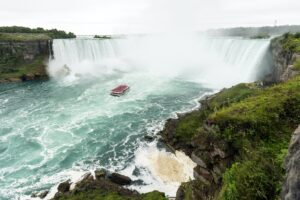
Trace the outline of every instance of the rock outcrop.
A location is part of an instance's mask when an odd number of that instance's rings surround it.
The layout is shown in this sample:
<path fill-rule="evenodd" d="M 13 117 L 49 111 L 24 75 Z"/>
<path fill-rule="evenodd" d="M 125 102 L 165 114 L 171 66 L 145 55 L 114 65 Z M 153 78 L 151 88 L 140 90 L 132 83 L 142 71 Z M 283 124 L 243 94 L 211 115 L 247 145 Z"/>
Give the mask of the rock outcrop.
<path fill-rule="evenodd" d="M 45 62 L 47 62 L 49 58 L 49 55 L 53 55 L 52 52 L 52 40 L 43 40 L 41 41 L 26 41 L 20 42 L 4 41 L 0 41 L 0 82 L 5 82 L 24 81 L 36 79 L 43 78 L 47 77 L 46 67 Z"/>
<path fill-rule="evenodd" d="M 291 140 L 287 157 L 285 162 L 286 176 L 285 181 L 283 187 L 282 195 L 282 199 L 287 200 L 299 200 L 300 198 L 300 126 L 299 126 L 294 133 Z"/>
<path fill-rule="evenodd" d="M 76 183 L 75 184 L 75 188 L 71 189 L 70 186 L 70 182 L 66 181 L 58 185 L 58 191 L 55 195 L 53 200 L 65 199 L 64 200 L 76 198 L 75 199 L 87 200 L 96 199 L 118 199 L 147 200 L 158 200 L 156 199 L 166 200 L 165 195 L 157 191 L 152 192 L 144 194 L 140 194 L 134 190 L 130 190 L 126 188 L 122 187 L 122 185 L 129 184 L 132 182 L 130 178 L 126 176 L 116 173 L 111 173 L 108 171 L 103 169 L 99 169 L 95 171 L 95 179 L 91 173 L 88 173 L 84 175 L 82 180 Z"/>
<path fill-rule="evenodd" d="M 185 115 L 179 115 L 177 119 L 169 119 L 166 124 L 163 131 L 159 134 L 163 137 L 161 140 L 171 148 L 175 150 L 183 150 L 197 165 L 194 169 L 194 176 L 195 180 L 182 184 L 179 188 L 176 195 L 176 200 L 183 200 L 188 198 L 193 199 L 202 200 L 213 199 L 216 193 L 220 188 L 223 174 L 228 166 L 229 167 L 234 159 L 232 149 L 226 142 L 217 139 L 211 136 L 215 131 L 213 126 L 207 125 L 205 121 L 203 123 L 204 130 L 202 130 L 202 134 L 197 135 L 189 142 L 176 139 L 176 128 L 181 119 L 185 117 Z M 202 106 L 197 112 L 207 112 L 211 100 L 217 96 L 215 95 L 211 95 L 200 101 Z"/>
<path fill-rule="evenodd" d="M 294 61 L 298 58 L 300 58 L 300 55 L 294 52 L 284 49 L 283 44 L 282 46 L 282 41 L 284 38 L 284 36 L 280 36 L 282 37 L 274 38 L 271 42 L 271 50 L 273 58 L 274 66 L 273 66 L 271 74 L 266 77 L 264 81 L 267 83 L 276 83 L 288 80 L 298 74 L 298 71 L 294 69 L 293 65 Z"/>

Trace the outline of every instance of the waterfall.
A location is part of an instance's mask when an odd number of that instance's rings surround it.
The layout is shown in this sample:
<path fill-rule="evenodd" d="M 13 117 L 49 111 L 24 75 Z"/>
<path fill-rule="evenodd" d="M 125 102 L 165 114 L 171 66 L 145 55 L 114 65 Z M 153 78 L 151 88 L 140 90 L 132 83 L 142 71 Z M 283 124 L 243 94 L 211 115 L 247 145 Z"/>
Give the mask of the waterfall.
<path fill-rule="evenodd" d="M 75 77 L 84 77 L 88 76 L 97 77 L 109 74 L 124 72 L 126 73 L 141 71 L 155 75 L 166 77 L 173 77 L 186 79 L 192 81 L 196 81 L 218 87 L 222 87 L 241 82 L 248 82 L 257 80 L 259 74 L 267 73 L 270 63 L 266 62 L 270 40 L 258 40 L 238 38 L 214 37 L 209 37 L 193 34 L 186 35 L 155 35 L 137 36 L 115 39 L 76 39 L 54 40 L 53 45 L 54 58 L 49 65 L 49 71 L 51 76 L 55 78 L 67 75 L 71 75 Z"/>

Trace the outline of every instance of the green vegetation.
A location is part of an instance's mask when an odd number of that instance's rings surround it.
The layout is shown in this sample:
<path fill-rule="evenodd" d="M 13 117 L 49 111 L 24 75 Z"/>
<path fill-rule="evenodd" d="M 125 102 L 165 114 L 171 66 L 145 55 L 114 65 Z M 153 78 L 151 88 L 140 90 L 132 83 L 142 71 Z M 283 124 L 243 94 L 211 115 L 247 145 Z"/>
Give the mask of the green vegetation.
<path fill-rule="evenodd" d="M 144 200 L 167 200 L 167 199 L 164 195 L 163 193 L 157 191 L 153 191 L 145 194 L 143 194 L 141 199 Z"/>
<path fill-rule="evenodd" d="M 198 129 L 203 123 L 207 118 L 209 114 L 221 108 L 228 106 L 233 103 L 238 102 L 256 93 L 261 88 L 255 83 L 250 84 L 239 84 L 229 89 L 224 90 L 220 92 L 211 99 L 209 100 L 209 104 L 206 104 L 206 102 L 202 102 L 202 106 L 206 109 L 201 109 L 197 112 L 192 112 L 187 114 L 180 118 L 178 123 L 176 127 L 175 137 L 180 140 L 188 141 L 194 136 L 195 136 L 198 131 Z"/>
<path fill-rule="evenodd" d="M 294 65 L 294 69 L 298 71 L 300 71 L 300 59 L 296 59 L 298 60 L 295 60 L 294 64 L 292 65 Z"/>
<path fill-rule="evenodd" d="M 46 69 L 46 67 L 44 63 L 46 58 L 46 56 L 39 56 L 31 63 L 27 64 L 23 63 L 19 63 L 13 67 L 9 68 L 3 72 L 5 70 L 1 69 L 1 62 L 0 65 L 0 80 L 6 79 L 19 78 L 20 78 L 25 75 L 32 75 L 30 76 L 38 75 L 43 76 L 47 74 Z"/>
<path fill-rule="evenodd" d="M 286 33 L 288 34 L 284 34 L 283 39 L 281 41 L 283 48 L 287 51 L 293 53 L 300 53 L 300 33 L 294 34 Z"/>
<path fill-rule="evenodd" d="M 0 33 L 0 41 L 13 41 L 17 42 L 30 41 L 36 41 L 47 40 L 52 39 L 46 34 L 42 34 L 24 33 Z"/>
<path fill-rule="evenodd" d="M 65 31 L 63 31 L 55 29 L 51 29 L 49 30 L 41 28 L 37 28 L 33 29 L 26 27 L 13 26 L 9 27 L 0 27 L 0 33 L 10 33 L 8 34 L 15 33 L 22 33 L 33 34 L 27 36 L 34 37 L 32 36 L 34 34 L 42 35 L 46 35 L 51 38 L 54 39 L 73 38 L 75 38 L 76 37 L 74 33 L 68 32 L 70 33 L 66 33 Z M 11 35 L 10 38 L 14 36 L 15 35 Z M 0 39 L 1 41 L 1 37 L 0 35 Z M 36 37 L 38 37 L 37 35 Z"/>
<path fill-rule="evenodd" d="M 240 84 L 229 89 L 224 90 L 217 94 L 209 100 L 203 102 L 203 108 L 197 111 L 190 113 L 183 117 L 179 118 L 175 133 L 176 139 L 186 142 L 193 140 L 201 135 L 202 139 L 209 137 L 216 141 L 224 141 L 235 151 L 234 164 L 226 172 L 223 176 L 223 184 L 218 199 L 222 200 L 251 199 L 275 199 L 279 196 L 284 175 L 283 162 L 287 152 L 288 145 L 292 132 L 300 122 L 300 75 L 289 81 L 265 88 L 261 88 L 256 84 Z M 215 131 L 210 132 L 203 128 L 204 125 L 209 126 Z"/>

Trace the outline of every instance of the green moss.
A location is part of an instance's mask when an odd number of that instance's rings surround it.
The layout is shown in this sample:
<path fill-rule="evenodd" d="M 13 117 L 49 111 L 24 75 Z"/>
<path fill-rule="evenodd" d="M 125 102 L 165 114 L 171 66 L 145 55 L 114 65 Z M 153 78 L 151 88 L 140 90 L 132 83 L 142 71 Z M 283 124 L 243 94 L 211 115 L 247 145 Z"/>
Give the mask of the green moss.
<path fill-rule="evenodd" d="M 25 33 L 0 33 L 0 41 L 13 41 L 17 42 L 32 41 L 50 40 L 52 38 L 47 35 L 48 34 L 43 34 Z"/>

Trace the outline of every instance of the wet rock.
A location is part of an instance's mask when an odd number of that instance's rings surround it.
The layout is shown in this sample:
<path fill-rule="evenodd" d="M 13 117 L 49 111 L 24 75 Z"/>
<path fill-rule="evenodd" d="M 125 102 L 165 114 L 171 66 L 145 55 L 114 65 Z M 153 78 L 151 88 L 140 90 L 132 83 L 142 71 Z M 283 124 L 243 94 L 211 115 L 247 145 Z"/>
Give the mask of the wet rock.
<path fill-rule="evenodd" d="M 203 160 L 195 154 L 195 153 L 194 151 L 191 155 L 192 162 L 193 161 L 196 163 L 198 163 L 196 164 L 204 168 L 207 168 L 207 166 Z"/>
<path fill-rule="evenodd" d="M 7 80 L 10 82 L 20 82 L 23 81 L 19 78 L 8 78 Z"/>
<path fill-rule="evenodd" d="M 155 137 L 154 137 L 150 135 L 145 135 L 144 138 L 144 140 L 148 141 L 146 142 L 150 142 L 154 141 Z"/>
<path fill-rule="evenodd" d="M 105 178 L 107 173 L 106 170 L 102 169 L 99 169 L 95 170 L 95 176 L 96 180 L 101 180 L 99 179 Z"/>
<path fill-rule="evenodd" d="M 89 180 L 94 180 L 94 179 L 93 175 L 89 172 L 85 174 L 84 173 L 82 180 L 82 181 Z"/>
<path fill-rule="evenodd" d="M 108 178 L 109 178 L 110 181 L 119 185 L 127 185 L 131 184 L 132 180 L 128 177 L 117 173 L 113 173 L 111 174 L 110 174 Z"/>
<path fill-rule="evenodd" d="M 214 164 L 214 158 L 212 156 L 210 151 L 205 151 L 197 150 L 195 151 L 194 152 L 194 158 L 195 158 L 197 162 L 196 163 L 204 168 L 211 169 L 212 169 L 212 168 Z M 197 158 L 199 159 L 196 159 Z"/>
<path fill-rule="evenodd" d="M 184 200 L 185 196 L 184 190 L 182 184 L 178 189 L 176 193 L 176 200 Z"/>
<path fill-rule="evenodd" d="M 37 198 L 38 196 L 38 194 L 39 193 L 35 192 L 31 194 L 32 199 L 33 198 Z"/>
<path fill-rule="evenodd" d="M 59 184 L 57 189 L 58 189 L 59 192 L 64 193 L 69 191 L 70 189 L 70 184 L 69 180 L 64 182 L 63 182 Z"/>
<path fill-rule="evenodd" d="M 280 80 L 282 81 L 286 81 L 298 75 L 299 73 L 299 71 L 295 69 L 293 65 L 289 65 L 281 76 Z"/>
<path fill-rule="evenodd" d="M 216 146 L 211 154 L 212 157 L 220 156 L 219 157 L 224 159 L 226 157 L 226 153 L 219 148 L 217 147 Z"/>
<path fill-rule="evenodd" d="M 40 193 L 39 192 L 38 197 L 42 199 L 46 197 L 48 195 L 49 191 L 44 191 Z"/>
<path fill-rule="evenodd" d="M 194 176 L 195 178 L 200 180 L 204 183 L 209 184 L 211 181 L 212 183 L 213 178 L 210 172 L 206 169 L 200 166 L 196 166 L 194 169 Z"/>

